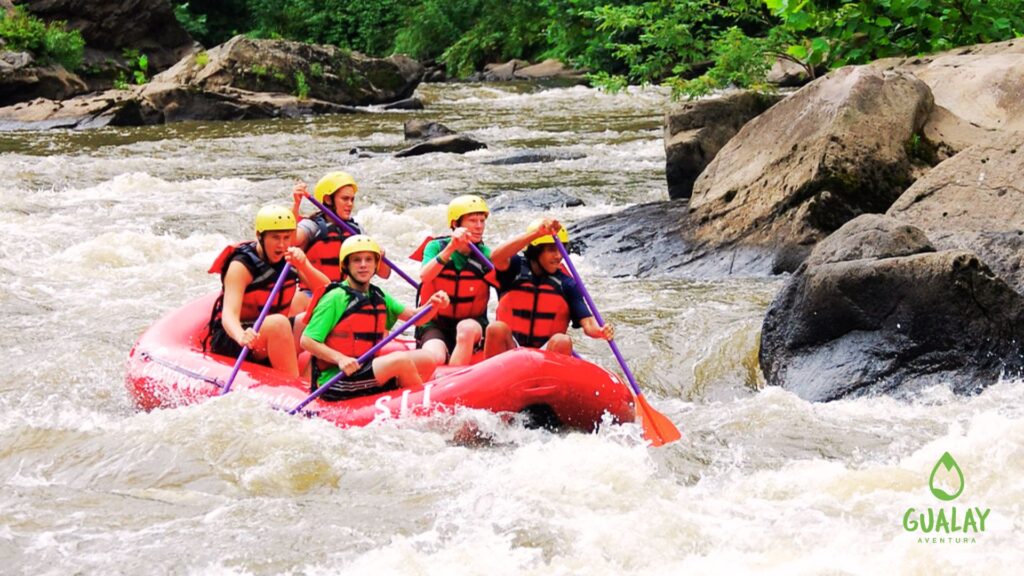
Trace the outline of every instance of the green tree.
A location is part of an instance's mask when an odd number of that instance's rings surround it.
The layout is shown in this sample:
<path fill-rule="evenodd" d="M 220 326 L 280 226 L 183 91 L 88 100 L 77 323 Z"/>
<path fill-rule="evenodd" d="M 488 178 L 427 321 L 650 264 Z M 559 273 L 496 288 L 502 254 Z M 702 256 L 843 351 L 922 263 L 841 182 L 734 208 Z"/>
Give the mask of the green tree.
<path fill-rule="evenodd" d="M 546 27 L 549 17 L 548 0 L 423 0 L 405 9 L 394 47 L 395 52 L 407 53 L 417 58 L 429 60 L 436 59 L 444 63 L 450 75 L 465 76 L 489 62 L 517 58 L 531 58 L 547 49 Z"/>

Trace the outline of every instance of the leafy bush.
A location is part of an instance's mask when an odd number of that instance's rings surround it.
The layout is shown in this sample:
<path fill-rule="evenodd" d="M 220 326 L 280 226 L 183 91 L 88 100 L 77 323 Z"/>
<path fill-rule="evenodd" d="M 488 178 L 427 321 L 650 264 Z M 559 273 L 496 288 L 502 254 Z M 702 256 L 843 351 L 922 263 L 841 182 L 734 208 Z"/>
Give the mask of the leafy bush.
<path fill-rule="evenodd" d="M 27 13 L 23 6 L 16 6 L 12 14 L 0 10 L 0 37 L 5 41 L 7 49 L 17 51 L 30 51 L 41 63 L 55 62 L 72 71 L 78 69 L 82 63 L 85 43 L 79 31 L 66 29 L 66 23 L 61 21 L 46 23 Z"/>
<path fill-rule="evenodd" d="M 737 27 L 731 27 L 716 38 L 712 45 L 711 58 L 715 64 L 703 74 L 693 79 L 670 78 L 666 83 L 673 88 L 674 95 L 683 94 L 691 98 L 706 95 L 714 90 L 732 87 L 744 87 L 759 91 L 770 91 L 774 88 L 767 84 L 765 79 L 776 58 L 784 47 L 784 40 L 778 37 L 777 30 L 772 30 L 766 38 L 749 37 Z"/>
<path fill-rule="evenodd" d="M 190 2 L 185 2 L 174 6 L 174 12 L 176 19 L 182 26 L 192 37 L 197 39 L 205 37 L 210 33 L 207 24 L 207 16 L 204 14 L 193 14 L 190 8 Z"/>
<path fill-rule="evenodd" d="M 311 43 L 328 44 L 372 54 L 381 54 L 390 51 L 395 27 L 399 12 L 399 0 L 249 0 L 248 5 L 252 26 L 250 33 L 257 37 L 284 38 Z"/>
<path fill-rule="evenodd" d="M 295 71 L 294 76 L 296 88 L 296 95 L 300 100 L 304 100 L 308 98 L 310 91 L 310 87 L 303 72 L 299 71 Z"/>
<path fill-rule="evenodd" d="M 834 8 L 827 1 L 799 0 L 764 0 L 774 15 L 781 19 L 782 27 L 792 32 L 796 40 L 788 49 L 790 55 L 811 65 L 824 64 L 831 68 L 849 64 L 859 64 L 890 56 L 909 56 L 945 50 L 964 45 L 1010 39 L 1024 33 L 1024 14 L 1018 0 L 864 0 L 845 2 Z"/>

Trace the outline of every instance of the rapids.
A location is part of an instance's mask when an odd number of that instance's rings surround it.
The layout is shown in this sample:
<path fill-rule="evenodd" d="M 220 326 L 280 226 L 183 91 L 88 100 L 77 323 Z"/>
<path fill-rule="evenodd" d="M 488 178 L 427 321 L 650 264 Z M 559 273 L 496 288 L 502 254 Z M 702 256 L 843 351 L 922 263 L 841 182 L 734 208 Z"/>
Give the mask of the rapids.
<path fill-rule="evenodd" d="M 0 389 L 0 572 L 12 574 L 588 574 L 1016 574 L 1024 558 L 1024 395 L 1019 382 L 1002 382 L 969 399 L 935 388 L 908 402 L 879 397 L 812 405 L 776 388 L 763 390 L 756 353 L 763 313 L 783 280 L 735 278 L 712 282 L 672 278 L 615 279 L 593 253 L 574 259 L 653 406 L 678 424 L 683 440 L 659 449 L 647 448 L 636 425 L 605 426 L 598 434 L 552 434 L 475 412 L 347 429 L 276 412 L 242 393 L 183 409 L 136 413 L 123 385 L 124 358 L 139 333 L 169 310 L 218 286 L 206 269 L 223 244 L 251 236 L 252 216 L 264 203 L 288 203 L 295 178 L 312 183 L 330 169 L 345 169 L 359 181 L 356 218 L 404 269 L 416 270 L 406 257 L 426 234 L 442 231 L 446 201 L 455 194 L 478 193 L 491 199 L 532 190 L 560 191 L 584 200 L 585 206 L 548 212 L 566 222 L 666 197 L 661 119 L 670 99 L 661 89 L 634 89 L 613 96 L 591 89 L 469 84 L 421 86 L 427 110 L 288 120 L 0 134 L 0 337 L 5 362 Z M 903 513 L 942 505 L 929 491 L 929 471 L 947 450 L 963 470 L 966 486 L 956 505 L 992 510 L 974 543 L 937 543 L 903 529 Z M 490 148 L 461 156 L 437 154 L 403 159 L 350 156 L 352 147 L 382 153 L 403 148 L 402 122 L 413 117 L 434 120 L 488 143 Z M 538 212 L 513 209 L 492 214 L 486 238 L 493 246 L 521 230 Z M 483 162 L 520 150 L 557 150 L 586 156 L 537 164 L 488 165 Z M 452 431 L 469 419 L 498 439 L 492 447 L 468 448 L 451 443 Z M 616 363 L 602 342 L 577 340 L 582 354 L 612 369 Z M 413 293 L 396 275 L 384 286 L 408 301 Z"/>

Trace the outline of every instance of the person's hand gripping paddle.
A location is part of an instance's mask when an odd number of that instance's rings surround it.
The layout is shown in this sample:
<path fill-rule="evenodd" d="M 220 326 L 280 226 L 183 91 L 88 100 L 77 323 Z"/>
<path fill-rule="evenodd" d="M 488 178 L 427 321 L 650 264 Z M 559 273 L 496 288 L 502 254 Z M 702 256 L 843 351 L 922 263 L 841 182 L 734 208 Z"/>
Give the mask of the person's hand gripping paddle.
<path fill-rule="evenodd" d="M 635 395 L 639 409 L 638 413 L 640 417 L 645 438 L 651 442 L 653 446 L 659 446 L 672 442 L 681 438 L 681 433 L 669 419 L 649 405 L 638 385 L 634 376 L 628 367 L 614 339 L 607 341 L 620 365 Z M 605 324 L 593 300 L 588 292 L 565 247 L 557 235 L 551 235 L 556 245 L 596 320 L 602 328 Z"/>
<path fill-rule="evenodd" d="M 256 321 L 253 326 L 255 333 L 259 331 L 270 309 L 272 304 L 279 294 L 286 279 L 291 271 L 291 264 L 286 262 L 273 288 Z M 243 346 L 241 351 L 226 382 L 221 391 L 221 395 L 227 394 L 230 390 L 234 380 L 250 350 L 249 346 Z"/>

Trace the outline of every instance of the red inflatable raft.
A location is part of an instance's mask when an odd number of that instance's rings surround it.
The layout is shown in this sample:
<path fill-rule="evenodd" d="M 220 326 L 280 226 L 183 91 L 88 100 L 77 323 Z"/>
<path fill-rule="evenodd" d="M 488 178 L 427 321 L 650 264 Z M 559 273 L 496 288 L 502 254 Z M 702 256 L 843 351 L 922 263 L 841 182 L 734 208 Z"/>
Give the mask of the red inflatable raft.
<path fill-rule="evenodd" d="M 634 398 L 627 384 L 615 374 L 584 360 L 533 349 L 520 348 L 461 369 L 442 367 L 420 388 L 395 390 L 380 394 L 332 402 L 317 399 L 304 408 L 304 412 L 324 418 L 340 426 L 361 426 L 378 419 L 430 414 L 439 410 L 451 410 L 458 406 L 501 412 L 524 412 L 545 425 L 593 432 L 606 413 L 619 422 L 634 422 Z M 142 335 L 129 354 L 125 384 L 140 408 L 146 410 L 194 403 L 219 395 L 236 359 L 201 351 L 201 344 L 216 293 L 193 301 L 158 321 Z M 245 362 L 232 385 L 232 391 L 247 389 L 266 398 L 274 407 L 291 410 L 309 395 L 309 381 L 286 376 L 268 366 Z M 411 342 L 396 340 L 381 353 L 409 347 Z"/>

